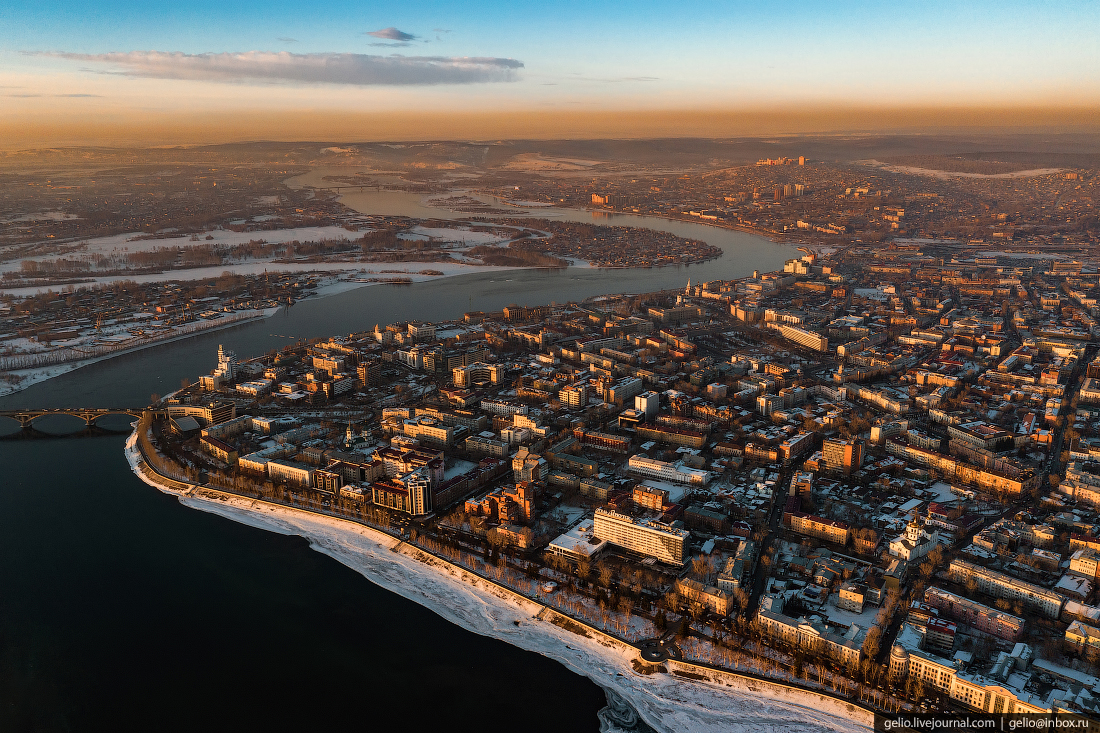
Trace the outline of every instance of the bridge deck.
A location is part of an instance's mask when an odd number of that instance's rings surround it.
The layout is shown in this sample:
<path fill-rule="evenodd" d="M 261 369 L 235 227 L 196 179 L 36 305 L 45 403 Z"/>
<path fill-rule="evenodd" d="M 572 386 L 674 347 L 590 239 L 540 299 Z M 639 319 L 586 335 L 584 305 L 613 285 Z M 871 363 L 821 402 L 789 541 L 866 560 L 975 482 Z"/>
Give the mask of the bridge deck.
<path fill-rule="evenodd" d="M 49 415 L 67 415 L 83 419 L 88 426 L 92 426 L 99 417 L 117 414 L 139 418 L 149 409 L 144 407 L 140 408 L 122 407 L 124 408 L 29 408 L 9 410 L 0 410 L 0 417 L 7 417 L 18 421 L 23 428 L 29 428 L 32 422 L 38 418 Z"/>

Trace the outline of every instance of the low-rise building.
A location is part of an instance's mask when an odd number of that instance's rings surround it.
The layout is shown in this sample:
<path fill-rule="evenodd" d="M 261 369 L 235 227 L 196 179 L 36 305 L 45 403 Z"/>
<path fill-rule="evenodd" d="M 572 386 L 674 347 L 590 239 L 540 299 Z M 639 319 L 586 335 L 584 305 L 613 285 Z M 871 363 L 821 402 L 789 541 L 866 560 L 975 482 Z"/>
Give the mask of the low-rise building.
<path fill-rule="evenodd" d="M 312 477 L 313 469 L 307 465 L 292 461 L 280 459 L 274 459 L 266 462 L 265 466 L 269 477 L 276 482 L 282 481 L 288 484 L 304 487 L 312 485 Z"/>
<path fill-rule="evenodd" d="M 718 587 L 705 585 L 698 581 L 690 579 L 681 579 L 676 582 L 676 591 L 686 600 L 693 605 L 697 605 L 719 616 L 728 616 L 733 607 L 734 599 L 731 593 Z"/>
<path fill-rule="evenodd" d="M 928 531 L 920 521 L 915 519 L 907 525 L 905 533 L 892 540 L 889 544 L 889 553 L 908 562 L 920 559 L 926 555 L 939 545 L 938 534 L 936 530 Z"/>
<path fill-rule="evenodd" d="M 838 608 L 861 614 L 865 603 L 865 590 L 863 586 L 853 583 L 843 583 L 839 589 L 837 603 Z"/>
<path fill-rule="evenodd" d="M 850 528 L 848 524 L 841 521 L 827 519 L 802 512 L 785 513 L 784 518 L 790 517 L 790 529 L 797 533 L 821 539 L 841 545 L 846 545 L 850 538 Z"/>
<path fill-rule="evenodd" d="M 1065 633 L 1065 640 L 1074 645 L 1080 650 L 1087 648 L 1100 649 L 1100 628 L 1085 624 L 1080 621 L 1076 620 L 1070 624 Z"/>
<path fill-rule="evenodd" d="M 629 458 L 628 465 L 630 470 L 642 476 L 671 481 L 677 483 L 701 485 L 708 483 L 713 475 L 709 471 L 687 467 L 680 463 L 669 463 L 653 459 L 640 455 L 636 455 Z"/>
<path fill-rule="evenodd" d="M 590 560 L 597 558 L 608 545 L 608 541 L 597 538 L 594 533 L 594 520 L 585 520 L 550 542 L 547 549 L 549 553 L 567 558 L 574 561 L 585 559 Z"/>
<path fill-rule="evenodd" d="M 779 640 L 810 653 L 828 657 L 846 666 L 858 663 L 861 652 L 861 645 L 865 632 L 854 624 L 849 628 L 849 633 L 842 635 L 830 631 L 821 622 L 787 616 L 781 612 L 782 604 L 776 603 L 777 599 L 771 599 L 773 603 L 767 604 L 762 603 L 756 617 L 762 633 L 767 637 Z"/>

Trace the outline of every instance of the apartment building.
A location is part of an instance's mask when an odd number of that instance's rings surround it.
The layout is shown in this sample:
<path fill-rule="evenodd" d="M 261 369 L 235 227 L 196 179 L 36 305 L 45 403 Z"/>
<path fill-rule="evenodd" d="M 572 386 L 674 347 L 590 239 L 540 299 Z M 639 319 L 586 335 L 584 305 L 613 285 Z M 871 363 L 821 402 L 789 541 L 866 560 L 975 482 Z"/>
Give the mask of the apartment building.
<path fill-rule="evenodd" d="M 822 452 L 826 468 L 831 471 L 839 471 L 847 475 L 860 468 L 863 462 L 863 443 L 857 439 L 845 439 L 834 438 L 823 441 Z"/>
<path fill-rule="evenodd" d="M 784 514 L 784 521 L 790 516 L 790 529 L 797 533 L 821 539 L 842 545 L 846 545 L 849 541 L 851 532 L 848 524 L 841 521 L 827 519 L 801 512 L 790 512 Z"/>
<path fill-rule="evenodd" d="M 948 569 L 953 581 L 966 584 L 971 578 L 976 581 L 978 590 L 989 595 L 1010 600 L 1021 600 L 1028 608 L 1049 618 L 1058 619 L 1066 600 L 1064 596 L 1036 585 L 999 572 L 993 571 L 960 559 L 954 559 Z"/>
<path fill-rule="evenodd" d="M 977 630 L 1008 641 L 1017 641 L 1022 637 L 1025 623 L 1024 619 L 936 587 L 931 587 L 925 590 L 924 603 L 929 606 L 938 610 L 941 616 L 964 623 Z"/>

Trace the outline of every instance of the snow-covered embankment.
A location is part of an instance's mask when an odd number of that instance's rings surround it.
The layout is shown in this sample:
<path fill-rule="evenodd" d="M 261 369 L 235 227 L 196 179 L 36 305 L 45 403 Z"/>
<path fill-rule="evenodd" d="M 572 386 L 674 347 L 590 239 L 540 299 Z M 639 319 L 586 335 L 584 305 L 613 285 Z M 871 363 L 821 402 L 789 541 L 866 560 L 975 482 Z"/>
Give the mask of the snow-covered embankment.
<path fill-rule="evenodd" d="M 183 505 L 216 514 L 240 523 L 278 533 L 305 537 L 314 549 L 336 559 L 378 585 L 422 605 L 463 628 L 557 660 L 576 673 L 585 675 L 607 690 L 613 707 L 621 710 L 622 703 L 636 711 L 641 719 L 659 731 L 725 732 L 736 731 L 868 731 L 873 724 L 867 712 L 829 697 L 730 676 L 725 684 L 704 683 L 660 673 L 640 676 L 631 666 L 637 650 L 596 632 L 583 636 L 541 619 L 551 612 L 538 603 L 505 590 L 454 565 L 409 546 L 391 536 L 351 522 L 200 488 L 178 489 L 156 479 L 143 463 L 134 433 L 126 443 L 126 456 L 135 473 L 145 482 L 166 493 L 177 495 Z M 608 709 L 601 717 L 605 730 L 616 729 L 614 719 L 624 717 Z"/>

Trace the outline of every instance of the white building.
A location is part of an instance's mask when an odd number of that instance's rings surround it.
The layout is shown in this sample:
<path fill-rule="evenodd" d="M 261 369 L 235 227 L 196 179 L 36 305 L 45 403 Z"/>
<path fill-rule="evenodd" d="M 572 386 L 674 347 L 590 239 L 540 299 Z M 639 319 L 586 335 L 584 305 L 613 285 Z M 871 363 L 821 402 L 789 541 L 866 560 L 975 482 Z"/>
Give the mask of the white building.
<path fill-rule="evenodd" d="M 562 556 L 575 561 L 583 559 L 595 559 L 607 546 L 607 542 L 596 537 L 594 529 L 594 520 L 585 520 L 565 533 L 553 540 L 548 547 L 550 553 Z"/>
<path fill-rule="evenodd" d="M 409 437 L 446 446 L 453 444 L 454 428 L 446 425 L 434 418 L 425 416 L 402 421 L 402 432 Z"/>
<path fill-rule="evenodd" d="M 824 655 L 837 661 L 843 665 L 858 663 L 861 651 L 861 645 L 866 632 L 853 623 L 846 634 L 840 634 L 829 631 L 826 626 L 819 621 L 790 617 L 782 613 L 782 602 L 778 597 L 761 598 L 761 603 L 756 619 L 765 635 L 803 649 L 809 652 Z"/>
<path fill-rule="evenodd" d="M 301 486 L 312 486 L 313 469 L 304 464 L 280 459 L 274 459 L 266 462 L 266 469 L 269 477 L 275 481 L 284 481 L 289 484 L 295 484 Z"/>
<path fill-rule="evenodd" d="M 660 397 L 658 393 L 651 391 L 646 391 L 634 397 L 634 408 L 644 413 L 646 422 L 653 420 L 658 413 L 659 409 Z"/>
<path fill-rule="evenodd" d="M 631 471 L 647 477 L 692 485 L 706 485 L 713 477 L 710 471 L 688 467 L 679 462 L 673 463 L 665 462 L 639 455 L 635 455 L 629 459 L 628 466 Z"/>
<path fill-rule="evenodd" d="M 223 382 L 227 382 L 233 380 L 236 375 L 237 359 L 235 353 L 231 351 L 226 351 L 222 345 L 219 345 L 218 354 L 218 365 L 214 372 L 214 377 L 219 378 Z"/>
<path fill-rule="evenodd" d="M 937 530 L 927 531 L 922 523 L 915 519 L 908 523 L 904 533 L 889 542 L 889 553 L 894 556 L 906 561 L 912 561 L 925 556 L 940 544 Z"/>
<path fill-rule="evenodd" d="M 815 350 L 824 352 L 828 351 L 828 339 L 816 333 L 790 325 L 781 325 L 778 330 L 787 339 L 802 346 Z"/>
<path fill-rule="evenodd" d="M 452 378 L 456 387 L 469 387 L 476 384 L 500 384 L 504 376 L 504 367 L 500 365 L 481 362 L 476 362 L 465 366 L 453 367 L 452 372 Z"/>
<path fill-rule="evenodd" d="M 651 519 L 638 519 L 604 508 L 597 508 L 594 517 L 594 537 L 622 548 L 648 556 L 669 564 L 680 566 L 685 564 L 687 557 L 687 543 L 690 533 L 683 529 Z"/>
<path fill-rule="evenodd" d="M 974 709 L 996 714 L 1047 713 L 1052 711 L 1051 702 L 1022 689 L 1033 654 L 1031 647 L 1018 642 L 1011 653 L 1002 652 L 989 676 L 960 671 L 952 661 L 920 648 L 920 634 L 906 623 L 891 650 L 889 665 L 891 679 L 898 681 L 911 677 L 921 680 L 926 687 L 945 693 L 954 701 Z"/>

